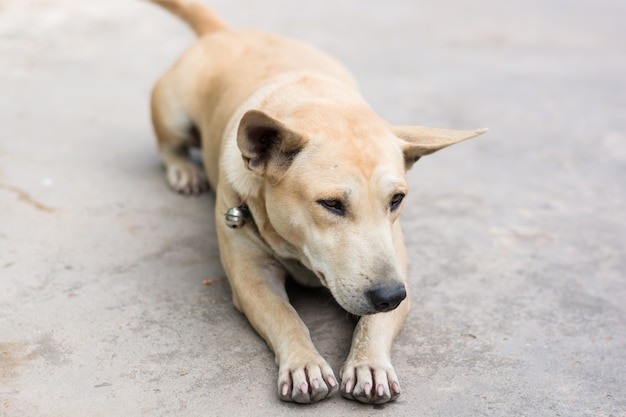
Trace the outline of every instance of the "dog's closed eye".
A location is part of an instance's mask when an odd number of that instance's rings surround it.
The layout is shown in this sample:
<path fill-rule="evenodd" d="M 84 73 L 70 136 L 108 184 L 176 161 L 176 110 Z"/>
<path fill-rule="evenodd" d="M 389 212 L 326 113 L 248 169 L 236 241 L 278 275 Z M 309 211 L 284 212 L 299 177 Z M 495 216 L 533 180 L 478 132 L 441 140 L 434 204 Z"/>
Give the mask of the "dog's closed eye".
<path fill-rule="evenodd" d="M 390 207 L 391 211 L 395 211 L 401 204 L 406 194 L 402 193 L 397 193 L 395 194 L 394 194 L 390 202 Z"/>
<path fill-rule="evenodd" d="M 323 199 L 317 200 L 318 205 L 319 204 L 327 210 L 334 214 L 342 216 L 345 215 L 345 207 L 342 201 L 338 199 L 331 198 L 329 199 Z"/>

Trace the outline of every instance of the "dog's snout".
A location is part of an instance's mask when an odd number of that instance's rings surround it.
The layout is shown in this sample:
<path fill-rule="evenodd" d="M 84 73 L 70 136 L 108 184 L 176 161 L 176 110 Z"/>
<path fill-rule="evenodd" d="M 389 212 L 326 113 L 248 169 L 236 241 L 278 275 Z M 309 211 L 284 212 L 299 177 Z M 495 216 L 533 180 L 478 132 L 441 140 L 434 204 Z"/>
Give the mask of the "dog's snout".
<path fill-rule="evenodd" d="M 383 285 L 374 288 L 368 291 L 368 295 L 373 305 L 377 312 L 387 312 L 396 308 L 406 297 L 406 290 L 404 285 L 400 283 L 395 284 Z"/>

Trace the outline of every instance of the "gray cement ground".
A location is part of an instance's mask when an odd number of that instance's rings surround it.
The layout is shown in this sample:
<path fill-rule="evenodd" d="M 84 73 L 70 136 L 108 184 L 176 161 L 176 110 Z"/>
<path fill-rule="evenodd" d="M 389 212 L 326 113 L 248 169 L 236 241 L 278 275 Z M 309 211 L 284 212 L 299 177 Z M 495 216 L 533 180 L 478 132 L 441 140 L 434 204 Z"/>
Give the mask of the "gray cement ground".
<path fill-rule="evenodd" d="M 212 194 L 190 199 L 168 192 L 154 146 L 147 105 L 151 84 L 193 39 L 186 27 L 153 6 L 138 1 L 0 0 L 0 416 L 223 416 L 242 415 L 485 416 L 626 416 L 626 24 L 626 3 L 617 0 L 441 1 L 406 0 L 373 2 L 319 0 L 315 2 L 216 0 L 211 4 L 231 25 L 256 27 L 307 40 L 336 55 L 354 72 L 373 107 L 391 122 L 463 128 L 491 127 L 489 134 L 424 159 L 410 173 L 411 192 L 403 217 L 409 257 L 413 308 L 392 352 L 404 393 L 396 403 L 380 407 L 364 406 L 337 397 L 313 406 L 288 405 L 277 400 L 273 356 L 232 304 L 226 280 L 203 286 L 203 280 L 223 277 L 214 230 Z M 295 287 L 291 294 L 318 347 L 337 371 L 347 353 L 352 323 L 323 293 L 307 294 Z"/>

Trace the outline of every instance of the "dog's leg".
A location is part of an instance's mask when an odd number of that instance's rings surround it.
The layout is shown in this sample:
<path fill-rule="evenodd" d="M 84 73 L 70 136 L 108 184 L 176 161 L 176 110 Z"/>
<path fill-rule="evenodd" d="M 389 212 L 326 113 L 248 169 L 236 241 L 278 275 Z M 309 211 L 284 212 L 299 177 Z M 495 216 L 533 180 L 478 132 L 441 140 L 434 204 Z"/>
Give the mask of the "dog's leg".
<path fill-rule="evenodd" d="M 282 267 L 267 259 L 260 259 L 251 264 L 247 262 L 243 263 L 242 268 L 231 272 L 230 280 L 235 298 L 235 304 L 246 316 L 257 332 L 263 337 L 274 352 L 278 369 L 278 395 L 282 400 L 303 403 L 316 402 L 332 395 L 338 390 L 338 384 L 330 366 L 316 350 L 310 338 L 308 330 L 289 301 L 284 287 L 285 273 Z"/>
<path fill-rule="evenodd" d="M 400 395 L 400 386 L 390 359 L 390 351 L 392 343 L 400 328 L 409 309 L 409 302 L 407 297 L 394 311 L 361 317 L 354 332 L 350 353 L 341 371 L 341 392 L 344 397 L 366 403 L 379 404 L 394 400 Z"/>
<path fill-rule="evenodd" d="M 200 141 L 199 134 L 177 93 L 175 80 L 171 72 L 167 72 L 159 81 L 154 88 L 151 102 L 152 120 L 156 135 L 161 158 L 165 166 L 168 183 L 175 191 L 187 194 L 199 194 L 208 188 L 206 176 L 202 169 L 189 159 L 189 147 L 200 147 Z"/>
<path fill-rule="evenodd" d="M 314 347 L 307 328 L 289 302 L 285 287 L 286 272 L 280 265 L 266 254 L 259 251 L 258 247 L 240 235 L 241 231 L 234 231 L 218 224 L 218 234 L 222 256 L 222 262 L 227 273 L 233 294 L 233 301 L 236 308 L 245 314 L 250 323 L 275 353 L 275 359 L 278 366 L 278 393 L 281 400 L 302 403 L 316 402 L 332 395 L 338 391 L 339 385 L 330 366 Z"/>

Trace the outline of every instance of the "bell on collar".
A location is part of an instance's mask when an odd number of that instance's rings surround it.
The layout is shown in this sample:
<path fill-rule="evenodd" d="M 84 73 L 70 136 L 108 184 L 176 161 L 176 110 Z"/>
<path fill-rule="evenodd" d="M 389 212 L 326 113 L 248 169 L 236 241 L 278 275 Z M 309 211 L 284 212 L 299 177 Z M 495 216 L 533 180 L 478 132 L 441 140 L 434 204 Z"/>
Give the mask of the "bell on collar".
<path fill-rule="evenodd" d="M 244 226 L 246 222 L 246 214 L 245 210 L 240 207 L 233 207 L 228 209 L 225 215 L 225 222 L 228 227 L 235 229 L 240 228 Z"/>

